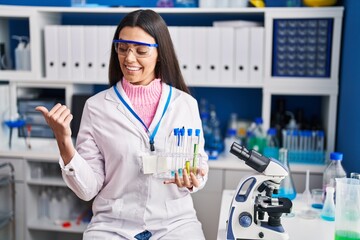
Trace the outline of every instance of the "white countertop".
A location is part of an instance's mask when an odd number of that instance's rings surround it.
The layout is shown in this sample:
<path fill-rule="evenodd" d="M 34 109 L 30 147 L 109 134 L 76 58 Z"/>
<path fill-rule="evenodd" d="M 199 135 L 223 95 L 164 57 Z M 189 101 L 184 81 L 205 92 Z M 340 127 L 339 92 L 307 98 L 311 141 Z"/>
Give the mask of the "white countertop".
<path fill-rule="evenodd" d="M 293 202 L 293 207 L 292 211 L 296 215 L 293 217 L 282 217 L 281 222 L 285 230 L 289 235 L 291 240 L 333 240 L 335 232 L 335 223 L 326 221 L 319 218 L 309 220 L 299 217 L 299 213 L 304 209 L 305 205 L 301 200 L 301 195 L 298 194 L 297 198 Z M 229 209 L 234 196 L 234 190 L 224 190 L 222 197 L 221 208 L 219 220 L 218 233 L 217 240 L 226 240 L 226 222 L 228 218 Z"/>
<path fill-rule="evenodd" d="M 22 158 L 29 159 L 59 159 L 59 152 L 56 143 L 55 139 L 50 139 L 32 138 L 31 141 L 32 148 L 28 150 L 25 143 L 25 139 L 13 136 L 12 147 L 13 148 L 9 149 L 8 144 L 8 139 L 0 138 L 0 157 Z M 255 171 L 244 163 L 246 162 L 239 159 L 233 155 L 226 156 L 222 153 L 217 160 L 209 160 L 208 162 L 210 169 L 236 170 Z M 290 164 L 290 166 L 292 173 L 305 173 L 307 169 L 310 169 L 312 173 L 323 173 L 326 165 L 312 164 Z M 16 132 L 13 134 L 16 135 Z"/>

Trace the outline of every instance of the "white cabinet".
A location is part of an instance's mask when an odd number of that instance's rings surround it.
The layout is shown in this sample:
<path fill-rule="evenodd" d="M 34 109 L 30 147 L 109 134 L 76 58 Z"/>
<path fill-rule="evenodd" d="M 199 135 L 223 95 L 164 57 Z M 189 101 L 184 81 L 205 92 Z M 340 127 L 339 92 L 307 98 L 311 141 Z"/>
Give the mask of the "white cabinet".
<path fill-rule="evenodd" d="M 293 96 L 316 96 L 322 99 L 321 109 L 322 119 L 322 124 L 325 128 L 327 152 L 333 151 L 335 142 L 337 102 L 339 76 L 339 56 L 341 41 L 341 28 L 343 11 L 343 7 L 315 8 L 307 8 L 302 8 L 189 8 L 159 8 L 155 10 L 161 14 L 178 18 L 177 26 L 189 25 L 188 19 L 202 15 L 215 20 L 219 20 L 218 16 L 236 16 L 236 20 L 253 19 L 258 20 L 264 24 L 263 67 L 264 71 L 261 80 L 255 84 L 248 81 L 239 82 L 227 81 L 222 82 L 212 81 L 205 81 L 190 83 L 193 87 L 257 88 L 262 89 L 262 102 L 261 109 L 265 130 L 270 126 L 272 99 L 276 95 Z M 47 25 L 61 25 L 65 15 L 78 14 L 85 23 L 88 16 L 100 16 L 109 15 L 117 18 L 136 9 L 130 8 L 77 8 L 8 6 L 0 5 L 0 43 L 4 43 L 6 54 L 10 55 L 10 43 L 11 39 L 9 25 L 11 21 L 20 19 L 28 25 L 31 42 L 31 71 L 20 71 L 4 69 L 0 70 L 0 81 L 10 82 L 10 101 L 9 105 L 12 114 L 18 113 L 18 97 L 32 89 L 56 89 L 65 90 L 62 99 L 70 108 L 72 95 L 76 93 L 91 93 L 94 82 L 85 82 L 79 79 L 65 81 L 48 78 L 45 74 L 45 62 L 44 29 Z M 327 56 L 328 74 L 324 77 L 279 76 L 274 73 L 274 42 L 275 22 L 279 20 L 293 20 L 329 19 L 332 25 L 328 36 L 330 52 Z M 47 166 L 47 164 L 57 164 L 57 157 L 55 153 L 34 154 L 37 150 L 47 148 L 49 140 L 39 139 L 33 139 L 34 148 L 30 151 L 20 147 L 21 152 L 15 155 L 23 160 L 22 164 L 25 170 L 26 184 L 18 182 L 19 193 L 25 194 L 27 200 L 26 207 L 26 235 L 28 240 L 37 239 L 48 239 L 50 235 L 57 239 L 69 239 L 75 236 L 79 236 L 84 227 L 68 229 L 45 222 L 38 221 L 36 204 L 42 188 L 66 188 L 61 179 L 57 179 L 44 177 L 40 180 L 32 177 L 31 172 L 39 166 Z M 210 172 L 208 184 L 203 191 L 194 194 L 195 205 L 200 220 L 202 220 L 205 233 L 209 238 L 216 235 L 222 189 L 234 188 L 243 174 L 248 173 L 248 169 L 238 166 L 236 161 L 218 161 L 210 164 Z M 296 165 L 294 171 L 294 177 L 300 192 L 303 188 L 304 173 L 307 167 L 316 174 L 314 186 L 318 187 L 321 180 L 321 172 L 324 166 L 306 166 Z M 9 151 L 5 143 L 8 137 L 3 134 L 0 138 L 1 147 L 5 153 L 0 152 L 0 157 L 8 156 L 7 152 L 14 152 L 16 148 Z M 14 146 L 23 146 L 24 139 L 13 136 Z M 20 204 L 18 208 L 24 210 L 24 203 Z M 56 148 L 53 140 L 51 150 Z M 21 219 L 17 227 L 21 229 Z M 20 197 L 19 201 L 24 202 L 24 198 Z M 197 20 L 192 24 L 197 25 Z"/>
<path fill-rule="evenodd" d="M 26 176 L 27 180 L 26 195 L 27 200 L 26 207 L 26 213 L 27 239 L 48 239 L 49 235 L 54 235 L 56 239 L 81 239 L 87 224 L 82 221 L 81 217 L 84 211 L 88 211 L 89 204 L 79 200 L 67 187 L 62 178 L 58 162 L 58 158 L 55 154 L 53 157 L 41 158 L 32 157 L 24 160 L 26 165 Z"/>
<path fill-rule="evenodd" d="M 0 239 L 7 239 L 15 233 L 15 240 L 24 240 L 26 225 L 24 216 L 26 215 L 25 210 L 25 192 L 24 163 L 21 159 L 17 158 L 7 157 L 0 156 L 0 166 L 6 164 L 10 163 L 13 167 L 14 172 L 14 179 L 15 195 L 12 195 L 12 190 L 4 192 L 1 190 L 9 186 L 3 186 L 1 183 L 0 190 L 2 194 L 0 194 L 0 212 L 2 213 L 14 209 L 15 213 L 15 218 L 10 221 L 7 225 L 0 228 Z M 9 176 L 11 172 L 9 167 L 2 167 L 0 170 L 0 177 L 3 181 L 3 176 Z M 0 222 L 4 223 L 4 218 L 2 218 Z M 13 209 L 13 200 L 16 206 Z M 15 229 L 13 233 L 13 226 Z"/>

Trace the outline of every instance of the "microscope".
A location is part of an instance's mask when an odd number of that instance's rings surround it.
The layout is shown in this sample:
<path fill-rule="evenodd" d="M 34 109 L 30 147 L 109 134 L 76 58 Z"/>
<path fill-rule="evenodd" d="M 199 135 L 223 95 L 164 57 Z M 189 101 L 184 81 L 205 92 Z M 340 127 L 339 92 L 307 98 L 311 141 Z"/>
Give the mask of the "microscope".
<path fill-rule="evenodd" d="M 234 141 L 231 147 L 230 152 L 245 162 L 245 164 L 256 170 L 259 174 L 244 177 L 240 182 L 233 198 L 229 212 L 226 232 L 228 240 L 288 240 L 289 236 L 282 227 L 280 218 L 283 213 L 290 213 L 292 206 L 291 200 L 287 198 L 276 198 L 271 195 L 277 193 L 280 186 L 280 182 L 288 175 L 288 169 L 276 160 L 267 158 L 254 150 L 249 150 Z M 266 212 L 269 217 L 264 221 Z"/>

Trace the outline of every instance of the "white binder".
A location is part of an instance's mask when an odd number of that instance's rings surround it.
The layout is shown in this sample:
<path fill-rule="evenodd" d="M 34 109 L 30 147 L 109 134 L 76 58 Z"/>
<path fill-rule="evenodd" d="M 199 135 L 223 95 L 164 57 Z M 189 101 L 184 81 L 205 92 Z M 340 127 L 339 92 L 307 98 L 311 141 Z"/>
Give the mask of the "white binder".
<path fill-rule="evenodd" d="M 65 25 L 61 25 L 59 26 L 58 27 L 58 43 L 59 71 L 59 75 L 58 79 L 62 81 L 70 81 L 70 52 L 71 48 L 70 43 L 70 27 Z"/>
<path fill-rule="evenodd" d="M 206 69 L 207 47 L 207 27 L 196 27 L 193 32 L 194 36 L 193 47 L 194 45 L 193 54 L 193 63 L 191 71 L 192 71 L 192 79 L 194 82 L 198 82 L 202 83 L 206 82 Z"/>
<path fill-rule="evenodd" d="M 235 82 L 240 83 L 250 82 L 249 81 L 249 65 L 250 61 L 249 57 L 250 37 L 250 28 L 244 27 L 246 28 L 235 28 L 235 78 Z"/>
<path fill-rule="evenodd" d="M 229 83 L 230 82 L 234 82 L 234 56 L 235 58 L 234 49 L 234 28 L 230 27 L 221 27 L 220 30 L 220 34 L 221 38 L 220 43 L 220 81 Z"/>
<path fill-rule="evenodd" d="M 175 51 L 176 54 L 179 58 L 179 42 L 178 31 L 178 27 L 174 26 L 169 26 L 171 27 L 168 27 L 169 32 Z"/>
<path fill-rule="evenodd" d="M 58 71 L 59 73 L 58 54 L 58 26 L 54 25 L 46 25 L 44 29 L 45 52 L 46 74 L 46 78 L 52 80 L 57 80 L 59 76 Z"/>
<path fill-rule="evenodd" d="M 254 27 L 250 28 L 250 82 L 253 83 L 259 83 L 263 82 L 264 62 L 264 27 Z"/>
<path fill-rule="evenodd" d="M 206 65 L 206 78 L 207 82 L 218 82 L 221 80 L 220 77 L 220 53 L 221 47 L 220 45 L 221 43 L 220 28 L 210 27 L 208 28 L 207 29 L 207 53 L 206 60 L 207 58 Z"/>
<path fill-rule="evenodd" d="M 97 48 L 98 52 L 97 73 L 97 77 L 96 81 L 103 84 L 106 84 L 108 79 L 108 71 L 111 52 L 112 43 L 112 39 L 114 32 L 112 32 L 113 28 L 114 27 L 106 26 L 99 26 L 98 29 L 98 40 L 97 42 L 98 46 Z"/>
<path fill-rule="evenodd" d="M 84 45 L 85 67 L 84 65 L 85 71 L 85 81 L 89 82 L 93 82 L 96 81 L 97 75 L 96 70 L 97 72 L 96 64 L 97 66 L 97 47 L 98 47 L 97 43 L 98 39 L 97 32 L 97 26 L 84 26 Z"/>
<path fill-rule="evenodd" d="M 82 26 L 71 26 L 70 31 L 71 54 L 70 65 L 71 79 L 74 81 L 83 81 L 84 79 L 84 68 L 85 64 L 84 53 L 84 27 Z"/>
<path fill-rule="evenodd" d="M 192 70 L 193 60 L 193 27 L 179 27 L 178 30 L 178 39 L 179 41 L 178 46 L 179 46 L 178 50 L 178 55 L 180 66 L 181 71 L 183 75 L 184 79 L 187 84 L 189 84 L 193 83 L 192 75 L 191 68 Z"/>

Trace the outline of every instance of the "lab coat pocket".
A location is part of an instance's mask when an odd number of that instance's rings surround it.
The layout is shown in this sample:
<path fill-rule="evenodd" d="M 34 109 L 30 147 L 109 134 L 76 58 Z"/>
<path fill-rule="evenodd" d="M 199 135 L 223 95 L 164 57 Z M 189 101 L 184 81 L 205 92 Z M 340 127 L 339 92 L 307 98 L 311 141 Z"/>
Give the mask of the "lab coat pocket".
<path fill-rule="evenodd" d="M 173 219 L 181 219 L 192 218 L 196 217 L 196 213 L 194 208 L 193 206 L 193 202 L 191 197 L 190 194 L 186 194 L 185 196 L 177 199 L 171 200 L 166 201 L 167 218 L 171 221 Z"/>
<path fill-rule="evenodd" d="M 120 218 L 121 213 L 123 206 L 123 199 L 106 199 L 99 196 L 94 200 L 93 206 L 94 212 L 99 217 L 118 219 Z"/>

